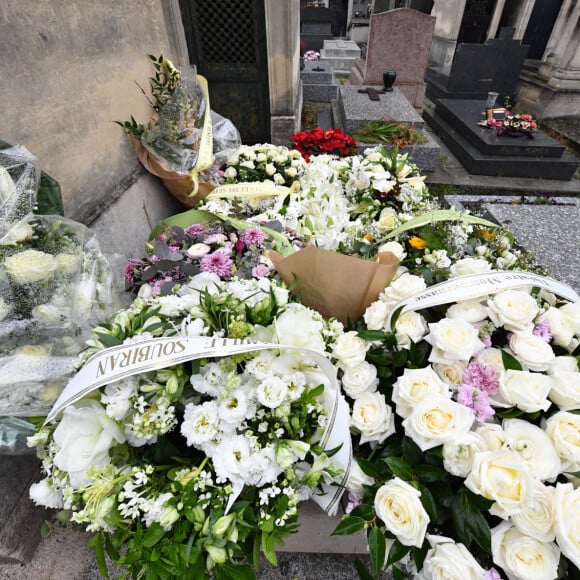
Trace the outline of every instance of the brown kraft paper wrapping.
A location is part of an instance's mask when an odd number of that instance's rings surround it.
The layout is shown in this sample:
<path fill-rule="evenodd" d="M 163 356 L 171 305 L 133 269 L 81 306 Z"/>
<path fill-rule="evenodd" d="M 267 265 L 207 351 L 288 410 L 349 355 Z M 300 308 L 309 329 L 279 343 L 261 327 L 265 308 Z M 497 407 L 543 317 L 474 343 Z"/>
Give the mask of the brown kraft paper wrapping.
<path fill-rule="evenodd" d="M 293 293 L 299 294 L 302 303 L 316 310 L 328 318 L 335 317 L 345 324 L 349 320 L 353 322 L 361 317 L 368 306 L 377 299 L 381 291 L 389 285 L 397 270 L 399 262 L 395 255 L 389 252 L 379 253 L 374 261 L 349 256 L 311 246 L 301 250 L 285 258 L 279 253 L 271 251 L 270 257 L 281 278 L 289 286 L 296 280 L 297 286 Z"/>
<path fill-rule="evenodd" d="M 193 180 L 189 174 L 181 174 L 165 169 L 161 163 L 153 157 L 145 147 L 135 138 L 131 135 L 131 141 L 139 160 L 148 172 L 159 177 L 171 194 L 187 208 L 193 208 L 216 187 L 205 182 L 199 182 L 198 193 L 194 196 L 191 195 L 194 187 Z"/>

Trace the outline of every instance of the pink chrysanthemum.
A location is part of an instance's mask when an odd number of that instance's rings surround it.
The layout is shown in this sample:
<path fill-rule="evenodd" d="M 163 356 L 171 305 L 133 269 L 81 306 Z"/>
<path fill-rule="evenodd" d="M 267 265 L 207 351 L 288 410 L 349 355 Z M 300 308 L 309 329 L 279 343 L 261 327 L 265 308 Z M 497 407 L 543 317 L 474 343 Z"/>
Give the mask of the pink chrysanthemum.
<path fill-rule="evenodd" d="M 226 240 L 227 239 L 225 235 L 220 233 L 213 233 L 215 234 L 210 234 L 203 242 L 209 245 L 214 244 L 223 244 Z"/>
<path fill-rule="evenodd" d="M 499 378 L 497 373 L 491 365 L 484 363 L 470 363 L 464 371 L 462 379 L 464 384 L 471 386 L 490 395 L 496 394 L 499 387 Z"/>
<path fill-rule="evenodd" d="M 193 224 L 184 229 L 184 233 L 186 237 L 191 238 L 192 238 L 201 234 L 204 232 L 205 228 L 203 225 L 199 224 Z"/>
<path fill-rule="evenodd" d="M 231 274 L 234 263 L 224 251 L 220 249 L 203 257 L 200 261 L 200 269 L 205 272 L 209 272 L 217 274 L 222 279 L 231 277 Z"/>
<path fill-rule="evenodd" d="M 489 398 L 486 392 L 481 391 L 471 385 L 463 384 L 458 387 L 457 398 L 458 403 L 471 409 L 474 413 L 477 420 L 481 422 L 485 422 L 496 413 L 489 403 Z"/>
<path fill-rule="evenodd" d="M 240 234 L 240 238 L 245 244 L 249 246 L 253 244 L 257 245 L 257 246 L 261 248 L 266 238 L 265 234 L 262 230 L 255 228 L 248 228 L 250 229 L 243 230 Z"/>
<path fill-rule="evenodd" d="M 546 342 L 550 342 L 552 338 L 550 321 L 544 317 L 540 317 L 536 325 L 533 330 L 533 334 L 541 338 Z"/>
<path fill-rule="evenodd" d="M 138 259 L 130 259 L 127 263 L 125 267 L 124 274 L 125 281 L 128 287 L 132 287 L 135 282 L 135 270 L 142 267 L 146 263 L 142 260 Z"/>

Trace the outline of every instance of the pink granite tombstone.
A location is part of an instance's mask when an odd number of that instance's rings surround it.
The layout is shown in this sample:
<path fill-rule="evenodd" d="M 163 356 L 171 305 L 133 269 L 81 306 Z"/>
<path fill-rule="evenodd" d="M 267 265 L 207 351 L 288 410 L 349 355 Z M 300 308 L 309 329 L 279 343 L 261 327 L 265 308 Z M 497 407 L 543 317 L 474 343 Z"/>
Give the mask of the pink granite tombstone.
<path fill-rule="evenodd" d="M 424 79 L 436 18 L 413 9 L 402 8 L 371 15 L 366 61 L 362 60 L 357 61 L 350 71 L 350 83 L 358 85 L 383 85 L 383 71 L 388 70 L 396 70 L 397 76 L 395 84 L 417 110 L 422 110 L 426 86 Z"/>

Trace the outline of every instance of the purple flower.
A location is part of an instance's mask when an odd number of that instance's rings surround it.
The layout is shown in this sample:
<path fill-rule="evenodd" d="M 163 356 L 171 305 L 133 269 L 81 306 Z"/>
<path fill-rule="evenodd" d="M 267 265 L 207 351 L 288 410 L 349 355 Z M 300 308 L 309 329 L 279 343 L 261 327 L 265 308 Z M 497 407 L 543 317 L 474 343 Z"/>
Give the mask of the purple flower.
<path fill-rule="evenodd" d="M 486 392 L 478 390 L 477 388 L 467 384 L 463 384 L 458 387 L 457 397 L 457 401 L 461 404 L 471 409 L 474 413 L 477 420 L 481 422 L 484 422 L 496 413 L 491 406 L 490 407 L 488 394 Z"/>
<path fill-rule="evenodd" d="M 533 330 L 533 335 L 538 336 L 546 342 L 550 342 L 552 338 L 550 321 L 544 317 L 540 317 L 536 325 Z"/>
<path fill-rule="evenodd" d="M 124 276 L 126 284 L 132 288 L 135 283 L 135 271 L 141 268 L 146 263 L 142 260 L 138 259 L 130 259 L 127 263 L 124 272 Z"/>
<path fill-rule="evenodd" d="M 268 276 L 270 272 L 270 269 L 267 265 L 263 264 L 259 264 L 255 266 L 254 266 L 252 270 L 252 276 L 256 278 L 262 278 Z"/>
<path fill-rule="evenodd" d="M 203 257 L 200 261 L 200 269 L 205 272 L 209 272 L 217 274 L 221 279 L 231 277 L 233 262 L 225 252 L 221 249 L 214 252 Z"/>
<path fill-rule="evenodd" d="M 204 243 L 209 244 L 223 244 L 226 240 L 227 239 L 225 235 L 221 233 L 216 233 L 208 235 L 204 241 Z"/>
<path fill-rule="evenodd" d="M 262 247 L 266 237 L 265 233 L 261 230 L 256 228 L 250 228 L 240 232 L 240 240 L 248 246 L 254 244 L 258 246 L 258 247 Z"/>
<path fill-rule="evenodd" d="M 499 387 L 499 378 L 497 373 L 491 365 L 484 363 L 470 363 L 464 371 L 462 380 L 465 385 L 471 386 L 490 395 L 492 395 L 496 393 Z"/>
<path fill-rule="evenodd" d="M 362 500 L 358 498 L 350 492 L 348 494 L 348 502 L 345 508 L 345 513 L 349 513 L 356 507 L 362 504 Z"/>
<path fill-rule="evenodd" d="M 486 571 L 484 576 L 484 580 L 501 580 L 501 576 L 498 571 L 494 568 L 492 568 L 487 571 Z"/>

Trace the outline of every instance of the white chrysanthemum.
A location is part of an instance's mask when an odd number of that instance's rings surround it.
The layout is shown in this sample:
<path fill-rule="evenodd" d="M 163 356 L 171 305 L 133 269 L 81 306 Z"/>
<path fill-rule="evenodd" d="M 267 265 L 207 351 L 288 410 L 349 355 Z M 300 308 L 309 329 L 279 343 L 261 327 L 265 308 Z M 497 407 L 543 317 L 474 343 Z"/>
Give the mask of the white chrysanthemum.
<path fill-rule="evenodd" d="M 183 420 L 181 427 L 181 432 L 186 438 L 188 446 L 199 446 L 210 441 L 219 435 L 220 427 L 219 407 L 215 400 L 198 405 L 190 404 L 186 405 Z"/>

